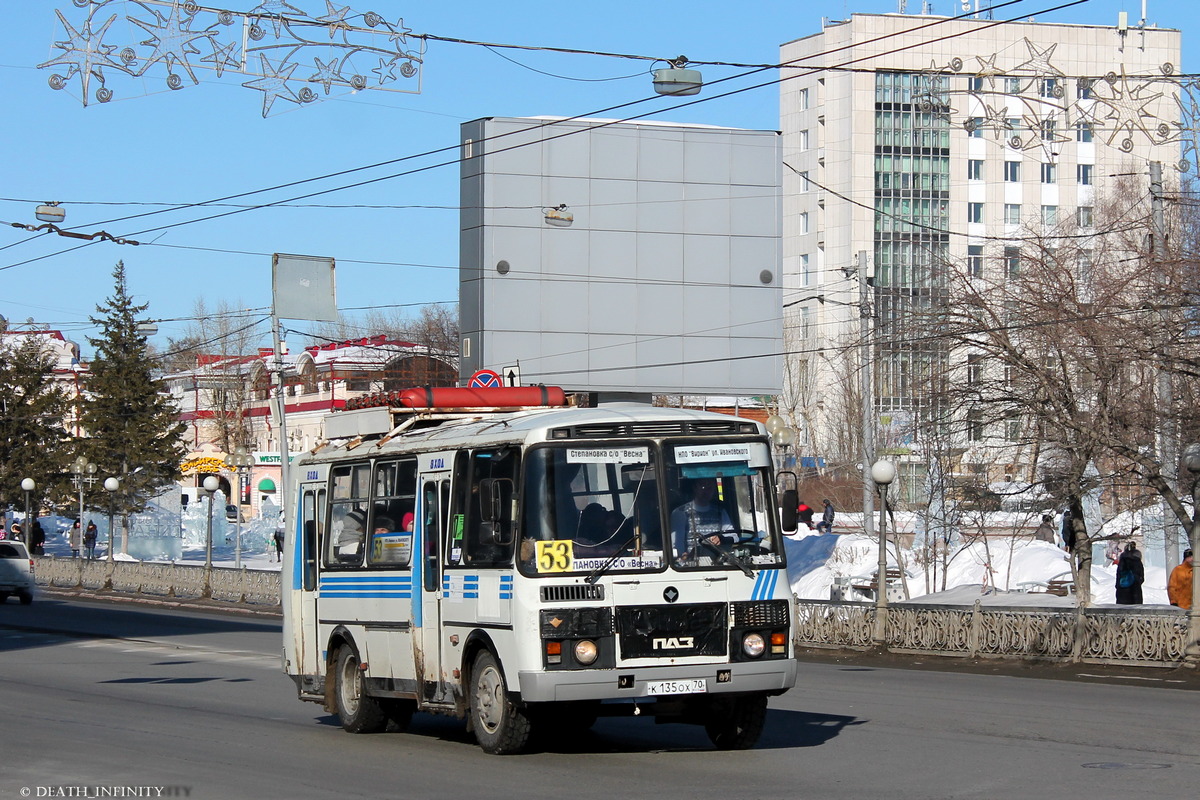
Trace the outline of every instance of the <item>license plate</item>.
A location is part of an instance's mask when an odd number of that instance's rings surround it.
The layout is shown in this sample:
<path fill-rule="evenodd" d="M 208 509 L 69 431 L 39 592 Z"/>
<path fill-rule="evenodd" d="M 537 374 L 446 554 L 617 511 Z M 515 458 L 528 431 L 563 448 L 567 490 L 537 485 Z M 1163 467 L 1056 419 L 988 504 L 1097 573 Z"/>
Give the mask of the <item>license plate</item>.
<path fill-rule="evenodd" d="M 675 680 L 655 681 L 647 683 L 647 695 L 665 695 L 699 693 L 706 693 L 706 679 L 692 679 L 690 680 Z"/>

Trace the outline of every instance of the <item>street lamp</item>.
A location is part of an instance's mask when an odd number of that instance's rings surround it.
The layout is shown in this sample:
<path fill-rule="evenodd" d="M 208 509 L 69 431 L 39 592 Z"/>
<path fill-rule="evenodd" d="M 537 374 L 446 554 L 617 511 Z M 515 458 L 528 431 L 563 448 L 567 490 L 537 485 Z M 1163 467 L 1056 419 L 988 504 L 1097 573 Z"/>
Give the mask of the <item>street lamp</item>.
<path fill-rule="evenodd" d="M 878 486 L 881 497 L 881 505 L 879 515 L 878 569 L 876 583 L 876 613 L 874 627 L 874 641 L 881 646 L 885 643 L 885 620 L 887 609 L 886 574 L 887 570 L 886 531 L 887 490 L 897 473 L 893 462 L 880 459 L 872 465 L 870 471 L 873 482 Z"/>
<path fill-rule="evenodd" d="M 26 478 L 21 481 L 21 487 L 24 492 L 25 498 L 25 510 L 23 532 L 23 536 L 29 548 L 29 552 L 33 554 L 33 530 L 30 522 L 31 504 L 31 494 L 36 487 L 35 481 L 30 478 Z"/>
<path fill-rule="evenodd" d="M 84 455 L 79 455 L 73 463 L 73 471 L 76 477 L 74 479 L 79 491 L 79 519 L 81 535 L 84 528 L 84 494 L 85 486 L 94 483 L 96 479 L 94 475 L 97 470 L 97 466 L 89 461 Z"/>
<path fill-rule="evenodd" d="M 206 559 L 205 564 L 206 574 L 211 570 L 212 562 L 212 509 L 214 496 L 220 485 L 218 478 L 210 475 L 203 480 L 202 487 L 208 498 L 208 508 L 206 542 Z"/>
<path fill-rule="evenodd" d="M 250 467 L 253 463 L 253 458 L 245 446 L 238 446 L 233 452 L 230 461 L 235 470 L 236 484 L 234 505 L 236 509 L 235 516 L 235 568 L 241 568 L 240 554 L 241 550 L 241 508 L 242 470 Z"/>
<path fill-rule="evenodd" d="M 107 477 L 104 482 L 104 488 L 109 494 L 108 535 L 108 547 L 107 560 L 113 561 L 114 541 L 114 511 L 115 497 L 120 485 L 119 479 L 115 477 Z"/>

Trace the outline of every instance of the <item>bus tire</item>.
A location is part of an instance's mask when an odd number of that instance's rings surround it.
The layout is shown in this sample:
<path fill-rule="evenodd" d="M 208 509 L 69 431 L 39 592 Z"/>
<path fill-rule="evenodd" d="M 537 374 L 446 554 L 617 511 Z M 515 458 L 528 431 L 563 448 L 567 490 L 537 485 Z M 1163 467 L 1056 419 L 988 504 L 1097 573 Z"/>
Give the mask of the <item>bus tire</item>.
<path fill-rule="evenodd" d="M 528 714 L 509 700 L 505 678 L 495 657 L 489 650 L 483 650 L 476 657 L 471 675 L 470 712 L 470 722 L 478 743 L 484 752 L 497 755 L 520 753 L 529 743 L 532 726 Z"/>
<path fill-rule="evenodd" d="M 336 709 L 344 730 L 351 733 L 376 733 L 384 730 L 387 724 L 387 716 L 378 700 L 365 694 L 363 677 L 359 659 L 352 647 L 344 644 L 338 651 L 335 676 L 335 695 Z"/>
<path fill-rule="evenodd" d="M 712 742 L 717 748 L 725 750 L 743 750 L 752 748 L 758 741 L 764 726 L 767 707 L 767 699 L 765 695 L 744 696 L 716 699 L 712 702 L 708 711 L 709 717 L 705 725 L 706 732 Z"/>

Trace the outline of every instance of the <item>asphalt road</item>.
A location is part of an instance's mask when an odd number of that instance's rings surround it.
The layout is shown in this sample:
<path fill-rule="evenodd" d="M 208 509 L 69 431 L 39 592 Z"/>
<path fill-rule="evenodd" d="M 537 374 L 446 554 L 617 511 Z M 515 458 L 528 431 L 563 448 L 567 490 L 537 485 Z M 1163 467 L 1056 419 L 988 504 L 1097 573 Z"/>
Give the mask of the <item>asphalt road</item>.
<path fill-rule="evenodd" d="M 1200 725 L 1198 695 L 1165 677 L 1111 674 L 1099 682 L 884 667 L 862 660 L 801 663 L 801 685 L 773 702 L 760 746 L 749 752 L 714 752 L 701 729 L 628 718 L 600 720 L 592 731 L 574 739 L 549 742 L 533 754 L 499 758 L 482 754 L 457 720 L 418 715 L 409 732 L 351 737 L 315 704 L 298 702 L 291 682 L 280 672 L 278 620 L 43 597 L 32 606 L 0 605 L 0 797 L 112 797 L 112 787 L 158 787 L 124 796 L 218 798 L 688 798 L 1058 798 L 1195 797 L 1200 783 Z"/>

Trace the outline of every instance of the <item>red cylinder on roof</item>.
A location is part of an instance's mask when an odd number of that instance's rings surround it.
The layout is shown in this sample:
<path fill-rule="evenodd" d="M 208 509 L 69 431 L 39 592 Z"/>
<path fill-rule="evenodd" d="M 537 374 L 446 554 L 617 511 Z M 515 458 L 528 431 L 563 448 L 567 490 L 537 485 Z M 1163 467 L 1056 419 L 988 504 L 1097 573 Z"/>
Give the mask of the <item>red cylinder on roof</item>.
<path fill-rule="evenodd" d="M 538 386 L 523 387 L 481 388 L 429 387 L 408 389 L 393 394 L 396 405 L 412 408 L 468 408 L 542 406 L 566 406 L 565 393 L 561 387 Z"/>

